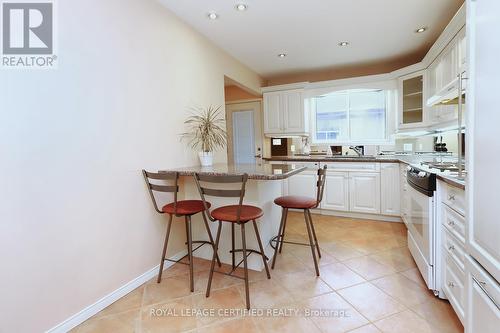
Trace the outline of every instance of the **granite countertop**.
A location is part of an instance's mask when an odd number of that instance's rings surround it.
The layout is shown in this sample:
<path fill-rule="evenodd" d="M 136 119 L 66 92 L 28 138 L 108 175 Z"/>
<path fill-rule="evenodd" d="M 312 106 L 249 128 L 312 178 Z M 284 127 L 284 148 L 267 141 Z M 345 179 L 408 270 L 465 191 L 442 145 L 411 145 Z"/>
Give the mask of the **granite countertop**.
<path fill-rule="evenodd" d="M 450 185 L 454 186 L 458 188 L 465 189 L 466 184 L 465 180 L 458 179 L 456 173 L 452 173 L 442 172 L 436 169 L 432 169 L 422 166 L 420 162 L 427 162 L 445 160 L 445 161 L 456 162 L 456 158 L 447 156 L 443 157 L 432 155 L 383 155 L 364 157 L 360 158 L 356 157 L 343 156 L 329 157 L 323 155 L 301 156 L 294 155 L 296 156 L 279 156 L 268 158 L 264 158 L 264 160 L 269 161 L 298 162 L 321 162 L 325 163 L 344 162 L 372 162 L 385 163 L 404 163 L 424 170 L 436 174 L 436 177 Z"/>
<path fill-rule="evenodd" d="M 165 170 L 161 170 L 158 172 L 178 172 L 182 176 L 191 176 L 195 173 L 206 175 L 235 175 L 247 173 L 249 179 L 260 180 L 277 180 L 289 178 L 291 176 L 306 170 L 306 167 L 283 164 L 273 164 L 263 161 L 262 163 L 248 164 L 217 164 L 207 167 L 198 166 L 186 167 Z"/>
<path fill-rule="evenodd" d="M 330 157 L 322 155 L 300 156 L 294 155 L 296 156 L 277 156 L 263 159 L 267 161 L 274 161 L 307 162 L 368 162 L 399 163 L 399 159 L 391 155 L 389 156 L 371 156 L 359 158 L 359 157 L 340 156 Z"/>

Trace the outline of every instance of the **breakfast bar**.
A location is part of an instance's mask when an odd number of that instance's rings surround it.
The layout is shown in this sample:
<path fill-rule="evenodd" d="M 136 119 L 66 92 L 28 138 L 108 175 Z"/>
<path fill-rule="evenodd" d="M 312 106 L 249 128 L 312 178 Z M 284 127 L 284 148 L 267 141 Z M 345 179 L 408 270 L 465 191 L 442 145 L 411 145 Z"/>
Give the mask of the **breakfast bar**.
<path fill-rule="evenodd" d="M 273 253 L 270 243 L 271 239 L 277 235 L 281 216 L 281 208 L 273 203 L 274 199 L 283 195 L 283 181 L 305 170 L 307 167 L 283 164 L 273 164 L 263 161 L 255 164 L 215 164 L 208 167 L 194 166 L 158 171 L 161 173 L 178 172 L 180 176 L 180 186 L 179 199 L 199 199 L 200 197 L 193 175 L 197 173 L 203 175 L 217 176 L 222 175 L 235 175 L 248 174 L 244 204 L 260 207 L 264 211 L 264 215 L 256 221 L 264 247 L 264 251 L 267 257 L 271 258 Z M 223 226 L 218 252 L 221 262 L 231 265 L 231 238 L 229 226 Z M 207 239 L 206 232 L 201 215 L 194 215 L 192 228 L 193 239 Z M 221 206 L 237 204 L 238 198 L 206 197 L 212 205 L 211 210 Z M 248 256 L 248 268 L 261 271 L 263 267 L 262 259 L 258 256 Z M 205 246 L 195 252 L 195 256 L 210 260 L 212 259 L 212 248 Z M 253 234 L 249 233 L 246 241 L 248 248 L 258 248 L 258 243 Z M 210 223 L 211 233 L 215 235 L 217 227 L 217 223 Z M 231 184 L 220 184 L 221 188 L 232 189 Z M 241 247 L 241 240 L 236 238 L 236 247 Z"/>

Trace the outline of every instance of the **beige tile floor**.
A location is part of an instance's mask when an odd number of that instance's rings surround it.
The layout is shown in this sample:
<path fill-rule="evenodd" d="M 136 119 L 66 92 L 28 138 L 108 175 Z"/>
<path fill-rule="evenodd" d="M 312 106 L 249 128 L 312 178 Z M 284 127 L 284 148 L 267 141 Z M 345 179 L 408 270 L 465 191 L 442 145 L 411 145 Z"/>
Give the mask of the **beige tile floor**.
<path fill-rule="evenodd" d="M 448 302 L 435 298 L 425 286 L 407 248 L 406 230 L 403 224 L 313 215 L 322 253 L 320 264 L 320 278 L 315 277 L 310 248 L 285 243 L 275 269 L 271 271 L 272 279 L 268 280 L 263 272 L 250 271 L 250 293 L 252 308 L 283 310 L 279 316 L 249 316 L 219 314 L 219 309 L 245 309 L 243 281 L 220 274 L 215 274 L 210 298 L 204 296 L 210 262 L 196 258 L 195 267 L 195 293 L 190 293 L 187 265 L 176 264 L 165 271 L 160 285 L 153 279 L 75 328 L 73 332 L 291 332 L 347 332 L 360 333 L 381 332 L 414 333 L 435 332 L 446 333 L 463 332 L 463 328 Z M 307 234 L 301 214 L 291 212 L 287 227 L 287 240 L 304 241 Z M 194 309 L 201 310 L 213 309 L 215 315 L 172 316 L 173 311 L 178 315 Z M 331 311 L 329 316 L 305 314 L 308 309 Z M 169 311 L 163 316 L 153 316 L 152 311 Z M 284 310 L 297 310 L 298 315 L 285 315 Z"/>

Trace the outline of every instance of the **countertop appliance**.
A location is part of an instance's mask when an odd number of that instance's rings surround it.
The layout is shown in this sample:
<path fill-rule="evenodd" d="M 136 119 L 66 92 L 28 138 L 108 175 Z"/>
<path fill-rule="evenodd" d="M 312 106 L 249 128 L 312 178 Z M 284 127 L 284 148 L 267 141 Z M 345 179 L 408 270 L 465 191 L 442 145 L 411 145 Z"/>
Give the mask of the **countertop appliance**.
<path fill-rule="evenodd" d="M 413 166 L 407 166 L 407 173 L 408 193 L 408 209 L 405 218 L 407 222 L 408 232 L 408 247 L 429 289 L 433 290 L 434 294 L 443 298 L 445 297 L 441 290 L 441 280 L 439 276 L 440 255 L 439 236 L 439 228 L 436 216 L 435 202 L 436 180 L 436 175 L 432 173 L 419 169 Z"/>

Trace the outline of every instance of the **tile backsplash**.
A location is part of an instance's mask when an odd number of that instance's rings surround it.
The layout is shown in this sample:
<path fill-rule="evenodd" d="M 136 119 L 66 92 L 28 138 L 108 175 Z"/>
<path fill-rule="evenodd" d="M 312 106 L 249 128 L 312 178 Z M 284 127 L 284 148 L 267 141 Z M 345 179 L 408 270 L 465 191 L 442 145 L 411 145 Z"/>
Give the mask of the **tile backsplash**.
<path fill-rule="evenodd" d="M 442 136 L 442 142 L 446 144 L 448 151 L 456 154 L 458 145 L 457 138 L 457 131 L 450 131 L 442 133 L 417 137 L 396 138 L 394 145 L 365 145 L 365 155 L 375 155 L 382 151 L 404 151 L 409 149 L 413 152 L 429 152 L 434 151 L 434 139 L 436 136 L 439 143 Z M 291 145 L 295 145 L 295 153 L 302 153 L 303 144 L 301 138 L 291 138 Z M 327 151 L 328 145 L 317 145 L 311 144 L 311 151 Z M 350 155 L 356 155 L 348 146 L 343 146 L 343 154 L 347 153 Z"/>

